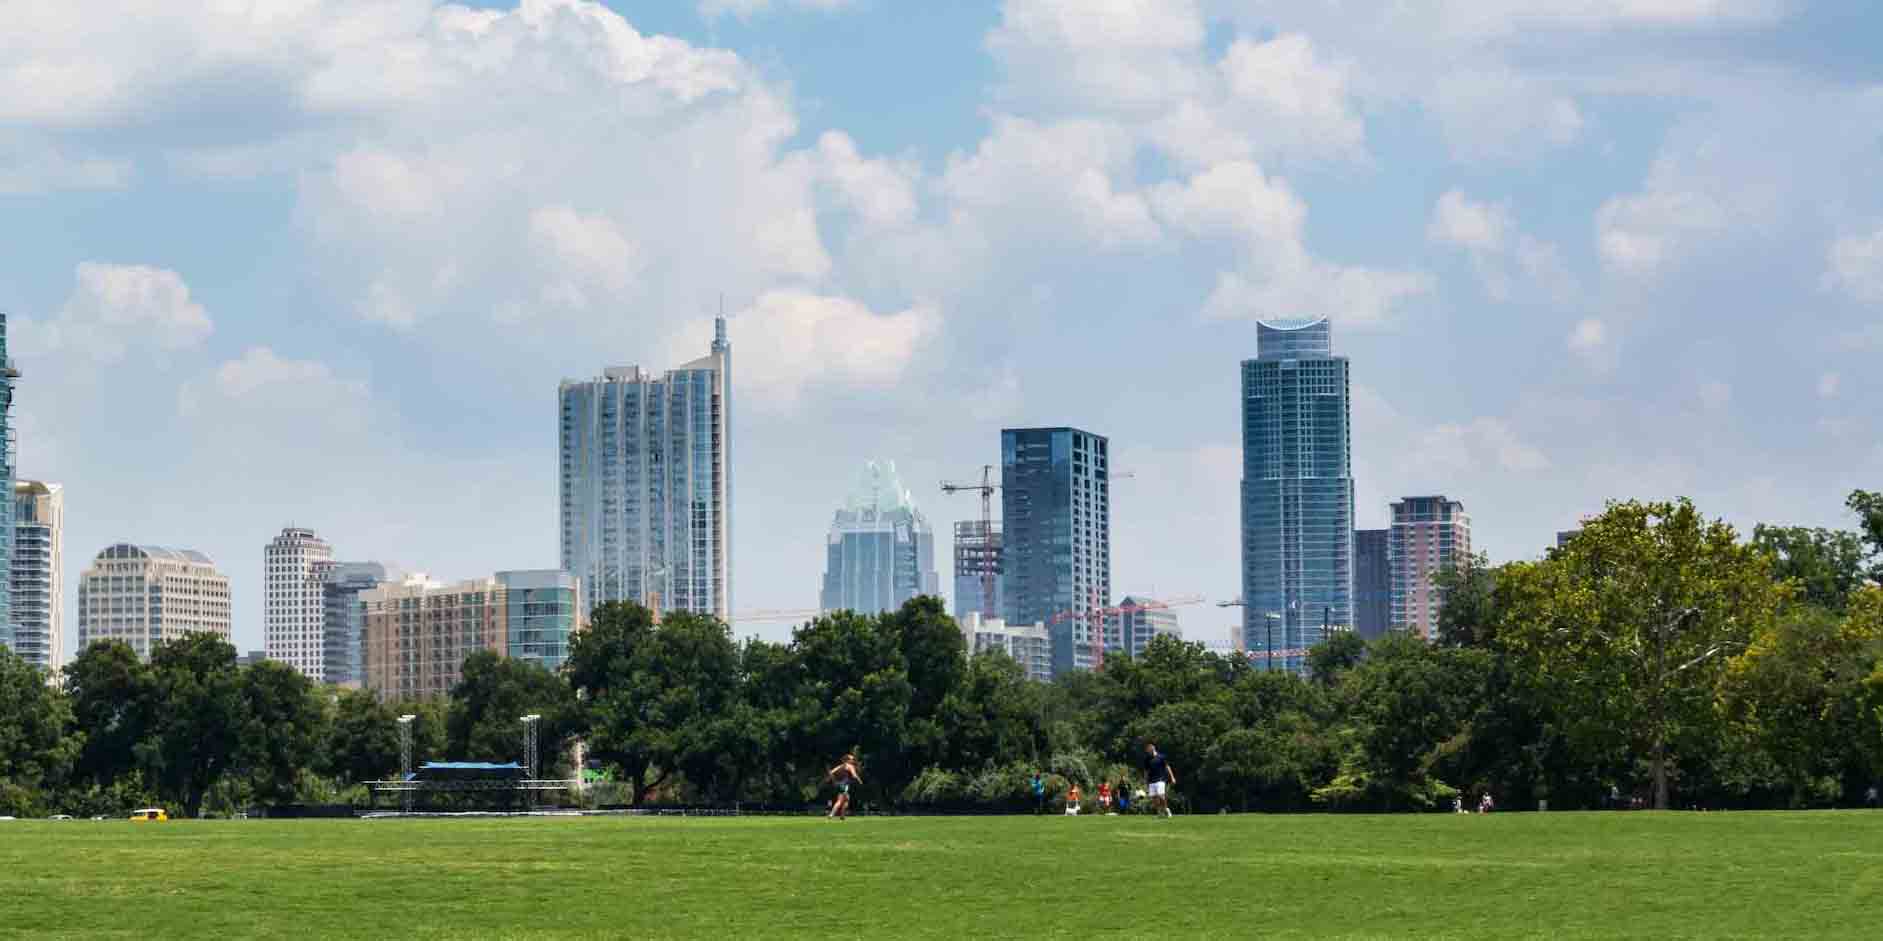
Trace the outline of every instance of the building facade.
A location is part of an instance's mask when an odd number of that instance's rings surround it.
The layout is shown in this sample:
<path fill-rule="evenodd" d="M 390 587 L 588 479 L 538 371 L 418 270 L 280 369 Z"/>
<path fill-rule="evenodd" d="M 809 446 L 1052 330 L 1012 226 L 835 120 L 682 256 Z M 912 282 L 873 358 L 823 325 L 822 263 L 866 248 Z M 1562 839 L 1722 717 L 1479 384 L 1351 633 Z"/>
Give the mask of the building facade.
<path fill-rule="evenodd" d="M 722 317 L 709 354 L 656 377 L 638 367 L 609 368 L 596 380 L 564 380 L 559 389 L 560 435 L 560 557 L 563 570 L 581 579 L 588 602 L 635 601 L 662 610 L 681 610 L 729 618 L 731 610 L 731 352 Z"/>
<path fill-rule="evenodd" d="M 1257 358 L 1242 362 L 1243 471 L 1241 489 L 1243 625 L 1251 655 L 1269 654 L 1268 635 L 1275 634 L 1273 658 L 1278 668 L 1305 670 L 1305 651 L 1334 631 L 1352 627 L 1354 562 L 1350 424 L 1350 369 L 1348 359 L 1333 355 L 1330 323 L 1324 319 L 1257 322 Z M 1276 631 L 1267 629 L 1273 615 Z"/>
<path fill-rule="evenodd" d="M 977 612 L 971 612 L 958 621 L 970 656 L 993 650 L 1003 652 L 1020 664 L 1028 679 L 1039 682 L 1049 682 L 1053 679 L 1052 641 L 1045 624 L 1011 625 L 1003 619 L 985 619 Z"/>
<path fill-rule="evenodd" d="M 1117 651 L 1126 653 L 1135 658 L 1142 656 L 1145 649 L 1156 636 L 1168 636 L 1181 640 L 1183 636 L 1177 612 L 1156 599 L 1127 595 L 1118 605 L 1119 612 L 1112 617 L 1107 633 L 1107 652 Z"/>
<path fill-rule="evenodd" d="M 13 494 L 16 475 L 16 442 L 11 420 L 14 386 L 19 374 L 10 357 L 7 341 L 6 316 L 0 313 L 0 493 Z M 16 504 L 14 500 L 0 500 L 0 572 L 11 573 Z M 14 622 L 11 591 L 0 591 L 0 645 L 12 647 Z"/>
<path fill-rule="evenodd" d="M 826 563 L 820 605 L 823 611 L 849 610 L 867 614 L 894 611 L 918 595 L 939 595 L 939 578 L 934 565 L 934 537 L 932 527 L 918 510 L 909 491 L 903 487 L 892 462 L 869 462 L 861 473 L 843 508 L 837 511 L 827 537 Z"/>
<path fill-rule="evenodd" d="M 232 629 L 229 581 L 202 552 L 148 545 L 116 544 L 100 552 L 81 575 L 78 586 L 78 647 L 104 640 L 122 640 L 147 659 L 158 642 L 179 639 L 191 633 L 210 633 L 229 641 Z"/>
<path fill-rule="evenodd" d="M 991 521 L 957 521 L 954 525 L 954 587 L 953 612 L 957 620 L 975 612 L 989 619 L 997 618 L 1004 609 L 1004 593 L 1002 587 L 1002 540 L 1000 523 Z"/>
<path fill-rule="evenodd" d="M 1392 504 L 1392 522 L 1390 542 L 1393 629 L 1408 631 L 1428 640 L 1436 640 L 1444 595 L 1433 580 L 1442 571 L 1454 569 L 1470 554 L 1470 521 L 1461 503 L 1439 496 L 1406 497 Z"/>
<path fill-rule="evenodd" d="M 480 650 L 536 662 L 553 671 L 566 660 L 570 638 L 587 620 L 579 580 L 555 569 L 499 572 L 492 577 L 442 585 L 419 574 L 361 591 L 358 596 L 362 626 L 363 685 L 385 702 L 444 697 L 461 678 L 464 658 Z"/>
<path fill-rule="evenodd" d="M 63 496 L 61 484 L 22 480 L 13 483 L 13 546 L 10 577 L 11 649 L 35 667 L 50 671 L 61 666 L 64 660 L 63 593 Z"/>
<path fill-rule="evenodd" d="M 326 576 L 333 563 L 333 548 L 308 528 L 286 527 L 264 547 L 264 648 L 269 658 L 285 663 L 316 683 L 324 682 L 325 622 L 324 587 Z"/>
<path fill-rule="evenodd" d="M 1052 637 L 1054 674 L 1096 667 L 1102 657 L 1102 614 L 1110 595 L 1109 467 L 1108 438 L 1077 429 L 1063 427 L 1002 430 L 1002 569 L 1005 621 L 1010 624 L 1045 623 Z"/>
<path fill-rule="evenodd" d="M 333 562 L 324 565 L 321 591 L 323 636 L 322 673 L 326 683 L 355 687 L 363 685 L 362 640 L 364 620 L 359 595 L 386 582 L 400 579 L 383 564 L 376 562 Z"/>
<path fill-rule="evenodd" d="M 1355 563 L 1354 592 L 1355 630 L 1363 639 L 1370 640 L 1383 635 L 1391 627 L 1392 597 L 1389 543 L 1390 529 L 1356 530 L 1354 534 L 1354 551 Z"/>

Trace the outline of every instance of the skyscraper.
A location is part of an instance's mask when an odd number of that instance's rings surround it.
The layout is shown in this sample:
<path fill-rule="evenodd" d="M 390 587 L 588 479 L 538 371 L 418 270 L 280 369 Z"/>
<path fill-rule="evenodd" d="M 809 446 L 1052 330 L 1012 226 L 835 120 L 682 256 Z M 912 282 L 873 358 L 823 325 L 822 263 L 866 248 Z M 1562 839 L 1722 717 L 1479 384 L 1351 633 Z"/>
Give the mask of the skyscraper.
<path fill-rule="evenodd" d="M 1439 496 L 1407 497 L 1391 505 L 1392 629 L 1409 631 L 1431 641 L 1437 637 L 1443 594 L 1433 581 L 1439 572 L 1457 567 L 1470 552 L 1470 521 L 1461 503 Z"/>
<path fill-rule="evenodd" d="M 0 494 L 12 494 L 14 489 L 16 450 L 10 416 L 14 383 L 19 374 L 8 353 L 5 315 L 0 313 Z M 12 499 L 0 499 L 0 573 L 12 573 L 12 560 L 15 504 Z M 11 646 L 14 621 L 11 610 L 12 599 L 10 590 L 0 590 L 0 645 Z"/>
<path fill-rule="evenodd" d="M 731 351 L 721 317 L 709 354 L 656 377 L 638 367 L 608 368 L 599 379 L 563 381 L 559 387 L 561 568 L 581 580 L 586 602 L 635 601 L 665 610 L 683 610 L 729 618 L 731 611 Z"/>
<path fill-rule="evenodd" d="M 1391 625 L 1392 595 L 1390 570 L 1389 529 L 1373 530 L 1356 530 L 1354 534 L 1355 574 L 1354 604 L 1355 612 L 1355 629 L 1361 638 L 1369 640 L 1383 635 Z"/>
<path fill-rule="evenodd" d="M 954 523 L 954 616 L 959 620 L 973 613 L 994 621 L 1004 609 L 1004 594 L 1002 590 L 1002 536 L 999 522 L 973 520 Z"/>
<path fill-rule="evenodd" d="M 1257 358 L 1242 362 L 1243 474 L 1241 489 L 1241 526 L 1244 635 L 1251 655 L 1269 652 L 1267 618 L 1275 617 L 1275 663 L 1297 672 L 1305 667 L 1303 653 L 1333 630 L 1353 625 L 1353 482 L 1351 471 L 1349 361 L 1333 355 L 1329 321 L 1322 319 L 1257 322 Z"/>
<path fill-rule="evenodd" d="M 310 529 L 287 527 L 264 547 L 264 648 L 269 658 L 286 663 L 316 683 L 324 682 L 325 624 L 324 583 L 333 562 L 333 549 Z"/>
<path fill-rule="evenodd" d="M 383 564 L 375 562 L 335 562 L 324 566 L 322 586 L 323 632 L 322 670 L 325 682 L 338 685 L 358 686 L 363 683 L 362 640 L 364 621 L 358 595 L 385 582 L 398 580 Z"/>
<path fill-rule="evenodd" d="M 1142 656 L 1146 647 L 1156 636 L 1170 636 L 1180 640 L 1183 636 L 1177 613 L 1167 606 L 1153 599 L 1127 596 L 1118 603 L 1119 613 L 1112 618 L 1107 633 L 1107 653 L 1115 650 L 1129 654 L 1133 658 Z"/>
<path fill-rule="evenodd" d="M 933 530 L 897 477 L 893 462 L 868 462 L 842 508 L 837 511 L 828 534 L 826 564 L 820 603 L 824 611 L 851 610 L 861 613 L 891 612 L 916 596 L 939 593 L 939 578 L 934 568 Z"/>
<path fill-rule="evenodd" d="M 1107 606 L 1110 592 L 1108 439 L 1077 429 L 1061 427 L 1002 430 L 1002 556 L 1005 621 L 1010 624 L 1046 623 L 1051 634 L 1054 675 L 1096 666 L 1102 654 L 1102 619 L 1095 612 Z"/>
<path fill-rule="evenodd" d="M 148 658 L 157 642 L 180 639 L 190 633 L 211 633 L 227 641 L 231 635 L 231 605 L 228 579 L 199 551 L 120 543 L 101 550 L 81 576 L 78 587 L 78 646 L 112 638 L 129 644 L 141 657 Z"/>
<path fill-rule="evenodd" d="M 47 671 L 59 667 L 64 657 L 64 635 L 62 619 L 63 577 L 62 567 L 63 517 L 62 486 L 56 483 L 20 480 L 13 484 L 14 544 L 11 565 L 12 650 L 30 663 Z"/>

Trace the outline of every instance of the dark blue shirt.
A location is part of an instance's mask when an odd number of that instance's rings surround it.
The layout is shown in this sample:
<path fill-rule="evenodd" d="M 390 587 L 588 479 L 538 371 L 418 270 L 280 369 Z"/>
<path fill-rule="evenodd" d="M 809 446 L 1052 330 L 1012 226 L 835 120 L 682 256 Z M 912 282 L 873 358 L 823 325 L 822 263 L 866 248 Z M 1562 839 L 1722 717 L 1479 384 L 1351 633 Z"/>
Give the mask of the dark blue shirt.
<path fill-rule="evenodd" d="M 1146 778 L 1148 783 L 1167 782 L 1169 778 L 1166 757 L 1160 752 L 1155 752 L 1146 757 L 1145 763 Z"/>

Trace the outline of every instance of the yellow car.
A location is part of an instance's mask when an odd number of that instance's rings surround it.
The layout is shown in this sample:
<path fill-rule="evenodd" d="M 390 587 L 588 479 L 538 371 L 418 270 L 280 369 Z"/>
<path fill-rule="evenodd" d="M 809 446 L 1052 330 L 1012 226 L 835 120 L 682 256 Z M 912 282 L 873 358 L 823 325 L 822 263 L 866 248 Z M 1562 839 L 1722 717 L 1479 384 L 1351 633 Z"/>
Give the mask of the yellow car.
<path fill-rule="evenodd" d="M 129 820 L 133 822 L 156 822 L 167 821 L 169 818 L 164 808 L 147 808 L 136 810 L 130 815 Z"/>

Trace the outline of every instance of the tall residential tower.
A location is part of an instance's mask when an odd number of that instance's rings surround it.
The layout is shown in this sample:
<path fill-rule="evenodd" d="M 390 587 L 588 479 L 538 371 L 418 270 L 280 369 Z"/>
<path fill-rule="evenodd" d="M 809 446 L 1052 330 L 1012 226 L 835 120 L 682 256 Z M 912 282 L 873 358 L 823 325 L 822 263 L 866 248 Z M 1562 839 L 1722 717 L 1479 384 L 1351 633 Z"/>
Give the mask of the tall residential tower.
<path fill-rule="evenodd" d="M 1408 631 L 1428 640 L 1436 640 L 1444 595 L 1433 580 L 1442 571 L 1456 568 L 1470 553 L 1470 520 L 1461 503 L 1438 495 L 1403 498 L 1391 505 L 1390 556 L 1391 578 L 1391 621 L 1393 629 Z"/>
<path fill-rule="evenodd" d="M 1002 430 L 1002 587 L 1007 624 L 1023 625 L 1044 622 L 1051 634 L 1054 675 L 1096 667 L 1102 656 L 1103 615 L 1098 612 L 1108 606 L 1110 590 L 1108 439 L 1070 427 Z"/>
<path fill-rule="evenodd" d="M 664 610 L 681 610 L 729 618 L 731 611 L 731 353 L 723 318 L 719 318 L 709 354 L 656 377 L 638 367 L 608 368 L 599 379 L 562 381 L 559 391 L 560 445 L 560 556 L 562 570 L 580 579 L 585 602 L 634 601 Z"/>
<path fill-rule="evenodd" d="M 286 663 L 315 683 L 325 682 L 325 620 L 324 583 L 333 563 L 333 549 L 310 529 L 286 527 L 264 549 L 264 648 L 269 659 Z"/>
<path fill-rule="evenodd" d="M 10 578 L 12 630 L 12 650 L 30 663 L 49 671 L 62 665 L 65 642 L 61 612 L 63 605 L 63 497 L 61 484 L 19 480 L 13 485 L 14 541 Z"/>
<path fill-rule="evenodd" d="M 1257 322 L 1257 358 L 1242 362 L 1243 474 L 1241 488 L 1241 529 L 1244 632 L 1248 651 L 1254 656 L 1269 652 L 1267 619 L 1275 618 L 1274 659 L 1279 666 L 1298 671 L 1305 667 L 1305 650 L 1321 641 L 1329 631 L 1353 626 L 1353 481 L 1351 473 L 1349 360 L 1333 355 L 1329 321 L 1322 319 Z"/>
<path fill-rule="evenodd" d="M 917 596 L 939 594 L 939 580 L 934 563 L 933 530 L 896 474 L 893 462 L 868 462 L 843 508 L 837 511 L 828 535 L 821 605 L 824 611 L 850 610 L 866 614 L 893 611 Z"/>

